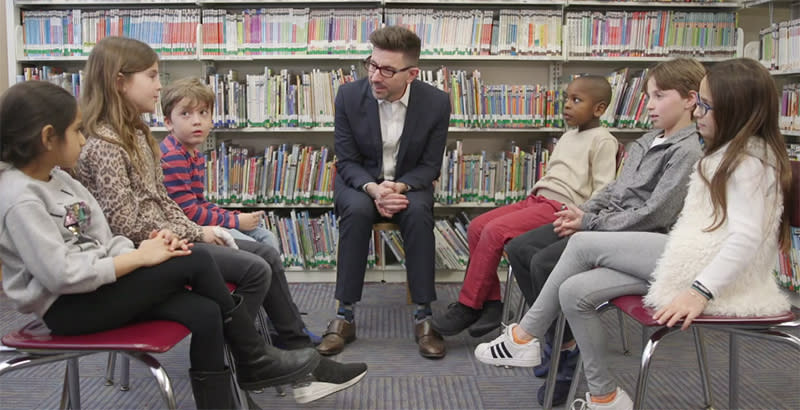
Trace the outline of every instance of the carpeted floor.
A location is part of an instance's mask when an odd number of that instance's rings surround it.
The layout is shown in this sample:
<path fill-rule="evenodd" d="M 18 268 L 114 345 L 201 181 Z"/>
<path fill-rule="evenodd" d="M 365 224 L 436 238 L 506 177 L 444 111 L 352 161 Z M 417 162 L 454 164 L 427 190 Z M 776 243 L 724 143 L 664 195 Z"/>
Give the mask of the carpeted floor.
<path fill-rule="evenodd" d="M 529 369 L 506 369 L 478 363 L 471 352 L 478 343 L 492 339 L 496 332 L 477 340 L 465 334 L 448 338 L 448 355 L 442 360 L 431 360 L 420 357 L 413 336 L 412 305 L 406 305 L 405 284 L 372 283 L 365 286 L 364 299 L 357 308 L 358 339 L 334 359 L 341 361 L 367 361 L 370 370 L 364 380 L 352 388 L 307 405 L 296 405 L 287 386 L 287 397 L 277 397 L 272 389 L 252 397 L 261 408 L 289 409 L 298 408 L 344 409 L 498 409 L 537 408 L 536 391 L 542 383 Z M 740 399 L 744 409 L 800 409 L 800 354 L 782 345 L 762 341 L 744 340 L 742 344 Z M 701 407 L 702 397 L 691 333 L 669 337 L 658 350 L 653 364 L 646 407 L 660 409 L 692 409 Z M 105 355 L 94 355 L 80 359 L 81 393 L 82 407 L 86 409 L 139 409 L 164 407 L 154 382 L 142 366 L 131 365 L 131 390 L 126 392 L 104 385 Z M 15 372 L 0 378 L 0 409 L 58 408 L 64 364 L 57 363 Z M 333 283 L 315 284 L 291 284 L 297 305 L 307 314 L 306 323 L 314 332 L 322 333 L 334 310 Z M 727 335 L 715 332 L 705 332 L 716 408 L 728 408 Z M 603 318 L 609 329 L 611 365 L 623 388 L 632 393 L 635 386 L 638 368 L 637 356 L 622 356 L 616 314 L 606 313 Z M 169 372 L 175 388 L 179 408 L 194 408 L 187 374 L 188 362 L 188 344 L 185 340 L 175 349 L 157 357 Z M 0 291 L 0 333 L 6 333 L 21 326 L 31 318 L 17 314 L 6 297 Z M 433 309 L 444 309 L 449 302 L 457 300 L 458 284 L 438 284 L 438 299 Z M 626 318 L 625 324 L 635 352 L 641 351 L 640 327 Z M 14 353 L 0 353 L 0 361 L 9 358 Z M 579 397 L 586 391 L 585 381 L 579 389 Z"/>

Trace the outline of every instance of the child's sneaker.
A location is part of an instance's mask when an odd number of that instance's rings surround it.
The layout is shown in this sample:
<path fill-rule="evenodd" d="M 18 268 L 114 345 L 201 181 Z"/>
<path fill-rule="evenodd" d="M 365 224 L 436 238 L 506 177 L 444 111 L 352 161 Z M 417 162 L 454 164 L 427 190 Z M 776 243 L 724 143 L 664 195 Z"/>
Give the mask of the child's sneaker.
<path fill-rule="evenodd" d="M 615 399 L 607 403 L 596 403 L 591 401 L 590 393 L 586 392 L 585 400 L 581 399 L 577 399 L 572 403 L 571 408 L 573 410 L 633 410 L 633 406 L 634 404 L 632 400 L 624 390 L 617 386 Z"/>
<path fill-rule="evenodd" d="M 492 341 L 487 343 L 482 343 L 477 346 L 474 353 L 477 359 L 483 363 L 501 366 L 533 367 L 541 363 L 541 356 L 539 340 L 535 339 L 525 344 L 519 344 L 513 341 L 512 328 L 517 324 L 513 324 L 506 327 L 501 335 Z"/>

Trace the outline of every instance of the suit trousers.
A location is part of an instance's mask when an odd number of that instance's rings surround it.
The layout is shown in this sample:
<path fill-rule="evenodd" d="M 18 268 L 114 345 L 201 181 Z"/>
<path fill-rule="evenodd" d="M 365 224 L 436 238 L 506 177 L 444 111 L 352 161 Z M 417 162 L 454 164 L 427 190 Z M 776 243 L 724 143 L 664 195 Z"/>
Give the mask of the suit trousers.
<path fill-rule="evenodd" d="M 375 206 L 373 199 L 364 192 L 348 186 L 338 179 L 335 188 L 335 211 L 339 219 L 339 237 L 337 259 L 337 276 L 335 296 L 340 302 L 353 303 L 361 300 L 362 296 L 369 244 L 372 234 L 372 225 L 382 219 Z M 399 225 L 404 245 L 406 259 L 407 279 L 412 301 L 418 304 L 429 303 L 436 299 L 435 286 L 435 254 L 433 206 L 433 197 L 432 190 L 406 192 L 409 203 L 406 209 L 396 214 L 389 220 Z"/>

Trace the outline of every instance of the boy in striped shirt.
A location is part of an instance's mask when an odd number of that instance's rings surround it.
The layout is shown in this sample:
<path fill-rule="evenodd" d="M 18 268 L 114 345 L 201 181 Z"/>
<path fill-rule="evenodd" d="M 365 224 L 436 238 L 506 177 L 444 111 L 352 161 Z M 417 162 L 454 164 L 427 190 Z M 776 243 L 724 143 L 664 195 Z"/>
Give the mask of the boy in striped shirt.
<path fill-rule="evenodd" d="M 169 135 L 160 144 L 161 154 L 161 164 L 164 175 L 164 181 L 168 194 L 182 209 L 189 219 L 202 226 L 221 226 L 228 229 L 234 239 L 257 241 L 279 249 L 275 235 L 260 224 L 265 213 L 261 211 L 248 213 L 226 210 L 206 200 L 204 196 L 204 155 L 198 155 L 197 148 L 204 143 L 212 128 L 212 112 L 214 104 L 214 96 L 210 89 L 198 78 L 191 77 L 177 80 L 163 89 L 161 103 Z"/>

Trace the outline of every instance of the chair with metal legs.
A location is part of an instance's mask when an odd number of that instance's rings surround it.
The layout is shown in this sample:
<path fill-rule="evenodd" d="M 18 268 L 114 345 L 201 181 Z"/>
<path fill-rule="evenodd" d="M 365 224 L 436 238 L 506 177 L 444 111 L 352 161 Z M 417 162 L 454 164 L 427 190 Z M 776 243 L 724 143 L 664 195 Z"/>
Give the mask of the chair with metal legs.
<path fill-rule="evenodd" d="M 191 333 L 186 327 L 176 322 L 156 320 L 135 323 L 111 330 L 84 335 L 70 336 L 60 336 L 50 335 L 48 330 L 40 320 L 31 322 L 21 329 L 6 335 L 1 340 L 5 346 L 16 348 L 21 354 L 0 363 L 0 375 L 21 369 L 61 361 L 67 361 L 60 408 L 80 409 L 80 401 L 78 357 L 105 352 L 123 353 L 125 357 L 130 357 L 147 366 L 156 381 L 167 408 L 176 409 L 176 402 L 172 385 L 166 371 L 150 353 L 163 353 L 169 350 Z"/>
<path fill-rule="evenodd" d="M 128 357 L 122 356 L 120 360 L 120 378 L 119 387 L 121 391 L 127 391 L 130 389 L 129 376 L 129 369 L 130 363 Z M 109 352 L 107 363 L 105 381 L 105 386 L 110 386 L 114 384 L 114 378 L 116 359 L 116 352 Z M 269 331 L 266 315 L 262 307 L 257 315 L 256 322 L 258 327 L 265 338 L 267 343 L 271 345 L 272 342 Z M 241 400 L 246 398 L 246 394 L 244 390 L 239 389 L 234 380 L 233 384 L 238 393 L 240 399 L 240 403 L 246 410 L 245 404 L 247 400 Z M 275 386 L 276 394 L 281 397 L 287 396 L 283 386 Z M 226 345 L 226 357 L 230 365 L 234 363 L 233 357 Z M 254 392 L 261 393 L 262 389 Z"/>
<path fill-rule="evenodd" d="M 702 315 L 697 317 L 691 325 L 700 374 L 701 385 L 703 392 L 704 408 L 711 408 L 713 404 L 711 389 L 710 376 L 702 334 L 702 329 L 707 328 L 728 333 L 730 342 L 729 353 L 729 408 L 739 408 L 738 376 L 739 356 L 739 337 L 744 336 L 752 337 L 784 343 L 800 350 L 800 338 L 781 329 L 800 327 L 800 323 L 790 310 L 777 315 L 760 317 L 727 317 Z M 643 304 L 643 297 L 639 295 L 630 295 L 616 298 L 599 306 L 597 311 L 603 311 L 611 307 L 615 307 L 639 323 L 643 326 L 643 347 L 640 364 L 640 369 L 634 399 L 634 408 L 641 409 L 645 401 L 651 360 L 656 349 L 664 338 L 680 330 L 680 323 L 670 328 L 659 324 L 652 318 L 654 311 Z M 548 388 L 545 393 L 545 409 L 552 409 L 552 392 L 550 386 L 554 385 L 556 374 L 552 369 L 557 368 L 559 357 L 553 356 L 551 364 L 551 370 L 547 377 Z M 573 400 L 579 380 L 581 363 L 580 357 L 568 396 L 569 403 Z M 556 341 L 561 342 L 566 321 L 562 313 L 557 323 Z M 648 328 L 657 328 L 648 336 Z"/>
<path fill-rule="evenodd" d="M 120 391 L 127 391 L 130 389 L 129 376 L 129 359 L 123 355 L 120 361 Z M 268 320 L 263 307 L 260 307 L 258 313 L 256 320 L 258 327 L 268 344 L 272 345 L 272 341 L 269 333 Z M 105 385 L 110 386 L 114 384 L 114 378 L 116 359 L 116 352 L 110 352 L 108 356 L 105 380 Z M 232 381 L 233 386 L 237 392 L 240 403 L 243 409 L 247 408 L 249 398 L 248 393 L 238 387 L 234 379 Z M 229 363 L 233 367 L 234 360 L 230 350 L 226 347 L 225 353 Z M 276 395 L 283 397 L 286 395 L 285 391 L 282 386 L 275 386 Z M 228 282 L 226 284 L 230 292 L 233 292 L 237 289 L 235 284 Z M 263 391 L 258 389 L 257 394 Z"/>
<path fill-rule="evenodd" d="M 730 342 L 729 351 L 729 408 L 739 408 L 738 376 L 739 358 L 739 337 L 744 336 L 774 341 L 786 344 L 800 350 L 800 338 L 781 330 L 787 328 L 796 328 L 800 326 L 793 312 L 788 311 L 772 316 L 746 317 L 733 317 L 702 315 L 694 319 L 690 325 L 695 335 L 695 342 L 700 367 L 706 408 L 712 406 L 709 378 L 700 329 L 711 329 L 728 333 Z M 610 301 L 619 309 L 644 326 L 658 328 L 652 334 L 643 350 L 634 403 L 635 408 L 641 408 L 645 400 L 651 359 L 656 349 L 664 338 L 680 330 L 680 325 L 669 327 L 658 324 L 652 317 L 655 311 L 643 305 L 643 296 L 623 296 Z"/>

